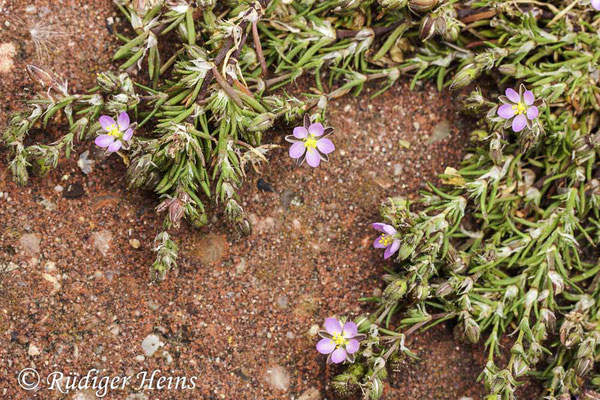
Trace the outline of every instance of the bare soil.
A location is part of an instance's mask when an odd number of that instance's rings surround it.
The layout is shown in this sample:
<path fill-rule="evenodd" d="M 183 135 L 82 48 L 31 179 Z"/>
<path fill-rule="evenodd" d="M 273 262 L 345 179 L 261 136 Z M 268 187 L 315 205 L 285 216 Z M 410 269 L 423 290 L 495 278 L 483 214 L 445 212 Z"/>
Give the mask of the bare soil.
<path fill-rule="evenodd" d="M 457 166 L 467 141 L 467 121 L 458 113 L 456 97 L 427 85 L 412 92 L 404 81 L 383 95 L 370 100 L 374 86 L 357 98 L 344 98 L 330 105 L 329 124 L 335 128 L 335 149 L 330 162 L 314 170 L 305 165 L 298 169 L 288 155 L 282 131 L 271 139 L 283 147 L 273 152 L 259 177 L 251 172 L 240 196 L 255 225 L 253 235 L 243 238 L 216 213 L 210 225 L 198 231 L 186 226 L 171 232 L 180 245 L 180 267 L 159 284 L 150 284 L 148 269 L 153 260 L 152 239 L 161 226 L 162 215 L 155 215 L 156 198 L 150 193 L 126 190 L 122 177 L 125 169 L 118 157 L 102 158 L 89 143 L 79 144 L 70 160 L 61 160 L 57 169 L 44 178 L 32 178 L 28 187 L 18 187 L 10 180 L 5 148 L 0 153 L 0 399 L 96 399 L 90 391 L 61 394 L 44 388 L 29 393 L 18 386 L 16 377 L 23 368 L 36 368 L 43 378 L 54 371 L 85 374 L 92 367 L 114 377 L 161 369 L 163 375 L 200 377 L 196 391 L 144 391 L 146 396 L 127 399 L 297 399 L 313 386 L 320 395 L 306 399 L 332 398 L 325 385 L 335 372 L 315 350 L 311 327 L 329 316 L 347 314 L 355 317 L 371 307 L 356 300 L 382 288 L 380 277 L 388 263 L 370 246 L 375 235 L 369 224 L 378 220 L 378 207 L 386 197 L 400 195 L 416 199 L 419 187 L 449 166 Z M 35 90 L 23 69 L 28 62 L 41 65 L 68 79 L 73 92 L 92 87 L 96 71 L 114 68 L 109 59 L 117 44 L 107 19 L 118 16 L 110 0 L 47 1 L 0 0 L 0 49 L 5 49 L 0 76 L 0 126 Z M 481 398 L 484 389 L 474 381 L 483 367 L 482 347 L 461 344 L 453 339 L 451 325 L 443 325 L 411 339 L 407 345 L 421 358 L 393 376 L 386 386 L 384 399 L 438 399 Z M 40 19 L 62 33 L 46 58 L 36 55 L 29 28 Z M 89 148 L 97 159 L 92 174 L 84 175 L 75 163 L 78 155 Z M 143 356 L 141 341 L 154 332 L 164 344 L 152 357 Z M 291 379 L 284 391 L 273 387 L 273 367 Z M 35 139 L 46 142 L 60 135 L 61 126 L 36 133 Z M 135 392 L 134 387 L 109 392 L 106 399 L 124 399 Z M 75 183 L 85 189 L 82 198 L 65 198 L 65 191 Z M 260 177 L 275 189 L 268 193 L 256 188 Z M 108 248 L 100 246 L 109 237 Z"/>

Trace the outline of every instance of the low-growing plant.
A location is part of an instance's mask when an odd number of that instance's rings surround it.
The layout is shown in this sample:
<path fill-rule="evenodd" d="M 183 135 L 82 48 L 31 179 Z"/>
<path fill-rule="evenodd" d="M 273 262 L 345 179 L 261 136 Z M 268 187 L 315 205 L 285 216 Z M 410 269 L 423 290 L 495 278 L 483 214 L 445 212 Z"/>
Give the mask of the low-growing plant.
<path fill-rule="evenodd" d="M 123 43 L 114 56 L 121 72 L 98 74 L 97 86 L 85 94 L 71 94 L 66 83 L 32 65 L 28 70 L 47 92 L 29 102 L 33 109 L 16 115 L 3 137 L 13 157 L 10 166 L 16 182 L 27 184 L 30 169 L 41 175 L 55 167 L 62 152 L 68 157 L 75 140 L 94 139 L 98 145 L 120 155 L 127 165 L 128 186 L 153 190 L 161 199 L 156 211 L 165 211 L 164 229 L 155 238 L 157 257 L 152 270 L 160 277 L 176 265 L 177 247 L 167 231 L 184 218 L 196 227 L 207 223 L 206 202 L 220 203 L 228 220 L 246 234 L 251 228 L 236 194 L 249 167 L 257 168 L 273 145 L 263 144 L 263 136 L 279 119 L 287 123 L 304 119 L 289 137 L 290 156 L 315 168 L 335 148 L 323 123 L 328 100 L 351 93 L 358 94 L 369 81 L 383 81 L 382 92 L 404 75 L 412 75 L 412 84 L 433 78 L 438 88 L 461 89 L 486 72 L 494 88 L 484 93 L 476 89 L 465 101 L 466 108 L 480 117 L 479 126 L 472 134 L 472 146 L 459 169 L 448 168 L 442 176 L 442 187 L 430 186 L 414 204 L 402 198 L 389 199 L 382 207 L 382 221 L 372 226 L 382 233 L 373 244 L 396 263 L 384 279 L 388 283 L 373 313 L 354 321 L 328 319 L 317 348 L 334 364 L 347 364 L 346 370 L 332 379 L 331 386 L 341 395 L 362 391 L 364 398 L 380 399 L 388 369 L 406 356 L 414 357 L 405 344 L 407 336 L 446 320 L 455 320 L 457 336 L 475 343 L 485 338 L 488 363 L 481 375 L 491 399 L 514 399 L 517 385 L 527 376 L 544 380 L 547 399 L 562 399 L 600 383 L 593 366 L 600 353 L 598 254 L 596 246 L 600 240 L 600 169 L 596 157 L 600 144 L 598 128 L 600 105 L 600 17 L 598 0 L 549 1 L 509 0 L 450 1 L 430 0 L 303 0 L 215 1 L 115 0 L 131 29 L 116 34 Z M 59 114 L 68 120 L 69 131 L 53 144 L 24 144 L 31 128 L 46 125 Z M 302 76 L 311 76 L 315 86 L 295 97 L 282 89 Z M 510 336 L 511 347 L 508 362 L 500 363 L 501 341 Z M 506 95 L 495 99 L 498 88 Z"/>
<path fill-rule="evenodd" d="M 464 102 L 465 108 L 480 117 L 478 127 L 471 133 L 471 147 L 459 169 L 448 167 L 441 176 L 441 186 L 430 185 L 414 203 L 400 197 L 388 199 L 381 207 L 382 222 L 372 224 L 381 233 L 374 241 L 374 248 L 385 249 L 384 258 L 393 258 L 395 265 L 383 278 L 387 284 L 380 297 L 371 298 L 378 306 L 374 312 L 357 320 L 358 330 L 368 335 L 346 370 L 332 379 L 331 386 L 343 396 L 361 390 L 364 398 L 377 399 L 382 396 L 384 378 L 405 356 L 415 356 L 404 346 L 407 336 L 445 321 L 454 321 L 456 338 L 474 343 L 484 341 L 487 363 L 479 378 L 485 385 L 488 399 L 515 399 L 517 387 L 527 378 L 542 379 L 545 399 L 569 399 L 578 394 L 593 399 L 600 380 L 596 362 L 600 355 L 600 261 L 597 247 L 600 242 L 600 166 L 597 156 L 600 146 L 599 114 L 600 108 L 600 15 L 586 2 L 515 2 L 493 1 L 443 3 L 422 18 L 419 35 L 425 41 L 418 55 L 404 63 L 420 65 L 416 78 L 437 78 L 438 85 L 461 89 L 486 71 L 499 88 L 489 90 L 490 95 L 510 82 L 515 84 L 496 100 L 476 89 Z M 452 79 L 446 80 L 447 69 L 458 68 Z M 507 345 L 507 362 L 501 361 L 503 345 Z M 432 43 L 436 35 L 442 35 L 444 40 Z M 447 30 L 458 25 L 457 34 Z M 412 37 L 410 29 L 403 36 Z"/>

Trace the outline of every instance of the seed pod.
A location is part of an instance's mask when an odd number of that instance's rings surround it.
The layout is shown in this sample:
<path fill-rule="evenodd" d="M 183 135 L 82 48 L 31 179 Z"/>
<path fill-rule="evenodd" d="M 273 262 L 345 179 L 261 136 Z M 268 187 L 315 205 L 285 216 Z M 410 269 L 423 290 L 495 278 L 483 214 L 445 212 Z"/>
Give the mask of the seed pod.
<path fill-rule="evenodd" d="M 408 3 L 409 8 L 413 11 L 419 13 L 425 12 L 430 10 L 437 6 L 439 2 L 439 0 L 409 0 Z"/>
<path fill-rule="evenodd" d="M 453 289 L 451 285 L 447 280 L 439 285 L 436 291 L 436 296 L 439 297 L 443 297 L 451 293 L 452 293 Z"/>
<path fill-rule="evenodd" d="M 394 281 L 388 285 L 385 289 L 383 293 L 383 298 L 384 302 L 388 303 L 394 303 L 398 301 L 403 297 L 406 292 L 407 288 L 407 284 L 403 279 L 399 278 Z"/>
<path fill-rule="evenodd" d="M 594 365 L 594 361 L 592 356 L 588 356 L 577 360 L 576 365 L 576 372 L 578 376 L 584 376 L 592 369 Z"/>
<path fill-rule="evenodd" d="M 436 18 L 429 14 L 423 18 L 421 24 L 419 34 L 421 40 L 426 41 L 431 38 L 436 34 Z"/>
<path fill-rule="evenodd" d="M 466 318 L 464 322 L 465 335 L 472 343 L 476 343 L 479 341 L 480 335 L 480 328 L 476 321 L 471 318 Z"/>

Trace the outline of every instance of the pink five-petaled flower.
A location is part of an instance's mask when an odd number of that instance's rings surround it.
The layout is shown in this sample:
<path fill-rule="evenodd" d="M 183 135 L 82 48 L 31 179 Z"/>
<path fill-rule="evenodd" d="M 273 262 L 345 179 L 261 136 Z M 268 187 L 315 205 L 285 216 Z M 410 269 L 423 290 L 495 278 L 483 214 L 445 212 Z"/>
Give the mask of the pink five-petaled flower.
<path fill-rule="evenodd" d="M 117 118 L 117 122 L 111 117 L 104 115 L 99 117 L 99 122 L 102 127 L 107 133 L 99 135 L 95 140 L 95 144 L 103 148 L 107 148 L 107 152 L 116 152 L 122 147 L 124 143 L 130 140 L 133 134 L 133 130 L 130 126 L 130 118 L 126 112 L 121 112 Z"/>
<path fill-rule="evenodd" d="M 327 364 L 333 363 L 338 364 L 346 360 L 352 364 L 354 361 L 354 355 L 358 350 L 360 345 L 360 341 L 366 337 L 362 334 L 358 334 L 357 325 L 353 322 L 347 322 L 342 326 L 341 322 L 334 318 L 327 318 L 324 323 L 325 330 L 319 331 L 319 335 L 323 338 L 317 343 L 316 348 L 319 353 L 328 355 Z"/>
<path fill-rule="evenodd" d="M 518 92 L 511 88 L 506 89 L 505 96 L 500 96 L 499 99 L 503 104 L 498 108 L 497 113 L 499 116 L 507 120 L 506 127 L 512 125 L 512 130 L 515 132 L 519 132 L 527 126 L 531 128 L 531 121 L 538 117 L 539 112 L 538 107 L 534 104 L 535 98 L 532 92 L 528 90 L 526 90 L 524 85 L 521 85 Z"/>
<path fill-rule="evenodd" d="M 381 223 L 373 223 L 372 227 L 378 231 L 383 232 L 374 242 L 374 248 L 380 249 L 385 248 L 384 259 L 387 259 L 397 252 L 400 246 L 400 240 L 394 236 L 398 233 L 393 226 L 387 224 Z"/>
<path fill-rule="evenodd" d="M 293 131 L 293 135 L 288 135 L 285 139 L 292 144 L 289 151 L 290 157 L 297 159 L 300 166 L 305 158 L 309 166 L 316 167 L 320 164 L 321 160 L 328 161 L 328 154 L 334 151 L 335 147 L 332 141 L 325 137 L 333 132 L 333 128 L 324 128 L 322 124 L 318 123 L 314 123 L 310 124 L 310 118 L 305 114 L 303 126 L 296 127 Z"/>
<path fill-rule="evenodd" d="M 599 11 L 600 11 L 600 0 L 591 0 L 591 4 L 593 8 Z"/>

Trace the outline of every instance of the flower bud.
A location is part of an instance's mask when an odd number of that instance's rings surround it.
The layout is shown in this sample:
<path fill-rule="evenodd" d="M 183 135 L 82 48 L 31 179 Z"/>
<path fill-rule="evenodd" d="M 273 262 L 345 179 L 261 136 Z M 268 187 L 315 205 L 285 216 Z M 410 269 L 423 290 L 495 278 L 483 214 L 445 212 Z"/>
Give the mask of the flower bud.
<path fill-rule="evenodd" d="M 459 70 L 454 77 L 450 85 L 450 89 L 453 90 L 460 89 L 469 85 L 478 76 L 480 72 L 480 68 L 473 64 L 468 64 Z"/>
<path fill-rule="evenodd" d="M 407 288 L 407 284 L 403 279 L 399 278 L 394 281 L 387 286 L 384 291 L 382 296 L 385 303 L 394 303 L 398 301 L 403 297 L 406 292 Z"/>
<path fill-rule="evenodd" d="M 503 64 L 498 67 L 498 71 L 503 75 L 512 76 L 516 75 L 517 69 L 515 65 L 511 64 Z"/>
<path fill-rule="evenodd" d="M 251 132 L 264 131 L 272 127 L 274 122 L 275 116 L 271 113 L 264 113 L 266 114 L 261 114 L 254 118 L 250 125 L 248 129 Z"/>

